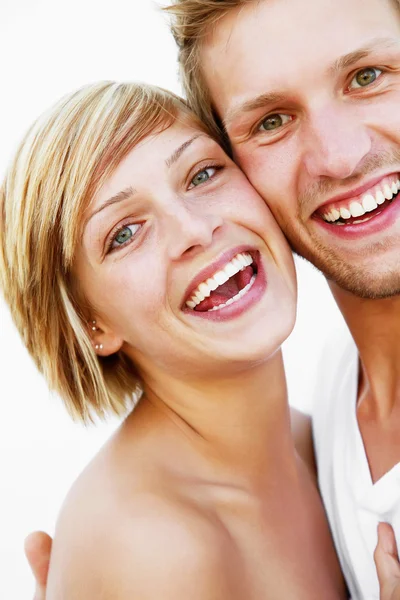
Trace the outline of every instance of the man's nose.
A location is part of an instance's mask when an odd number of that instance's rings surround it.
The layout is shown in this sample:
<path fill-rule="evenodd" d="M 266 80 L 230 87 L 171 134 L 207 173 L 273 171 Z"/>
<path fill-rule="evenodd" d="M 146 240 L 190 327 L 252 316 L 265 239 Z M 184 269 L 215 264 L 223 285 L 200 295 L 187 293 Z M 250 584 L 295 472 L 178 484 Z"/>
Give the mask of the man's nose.
<path fill-rule="evenodd" d="M 345 179 L 351 176 L 357 171 L 360 164 L 371 149 L 371 138 L 365 125 L 357 119 L 347 107 L 323 108 L 310 114 L 306 139 L 306 148 L 304 156 L 304 164 L 308 173 L 312 178 L 327 177 L 334 179 Z"/>
<path fill-rule="evenodd" d="M 174 203 L 173 210 L 169 211 L 164 220 L 164 226 L 167 230 L 167 243 L 169 256 L 173 260 L 177 260 L 185 255 L 192 255 L 199 251 L 203 250 L 212 244 L 216 231 L 223 225 L 223 218 L 203 205 L 195 207 L 189 206 L 183 203 Z"/>

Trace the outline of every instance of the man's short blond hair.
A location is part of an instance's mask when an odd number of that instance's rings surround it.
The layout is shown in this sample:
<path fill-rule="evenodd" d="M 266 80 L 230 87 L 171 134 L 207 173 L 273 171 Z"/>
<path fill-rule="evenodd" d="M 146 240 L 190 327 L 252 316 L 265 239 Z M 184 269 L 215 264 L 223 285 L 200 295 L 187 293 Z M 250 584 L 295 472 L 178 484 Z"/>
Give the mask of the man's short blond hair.
<path fill-rule="evenodd" d="M 202 44 L 212 32 L 217 23 L 228 13 L 233 10 L 262 0 L 173 0 L 172 4 L 165 8 L 165 11 L 171 15 L 171 30 L 179 50 L 178 58 L 180 70 L 180 76 L 186 99 L 193 110 L 213 133 L 220 137 L 225 149 L 229 150 L 229 144 L 222 125 L 218 116 L 214 110 L 212 101 L 201 66 L 201 54 Z"/>
<path fill-rule="evenodd" d="M 182 100 L 173 94 L 152 86 L 129 83 L 103 82 L 87 86 L 64 98 L 38 119 L 25 136 L 10 166 L 0 189 L 0 285 L 14 321 L 30 354 L 51 388 L 61 395 L 71 415 L 78 420 L 89 421 L 96 415 L 103 417 L 109 413 L 121 414 L 134 404 L 135 394 L 140 393 L 134 367 L 122 352 L 107 358 L 98 358 L 91 342 L 88 323 L 90 309 L 76 293 L 72 272 L 75 251 L 79 240 L 83 212 L 102 184 L 134 146 L 145 137 L 169 127 L 178 117 L 200 125 Z"/>

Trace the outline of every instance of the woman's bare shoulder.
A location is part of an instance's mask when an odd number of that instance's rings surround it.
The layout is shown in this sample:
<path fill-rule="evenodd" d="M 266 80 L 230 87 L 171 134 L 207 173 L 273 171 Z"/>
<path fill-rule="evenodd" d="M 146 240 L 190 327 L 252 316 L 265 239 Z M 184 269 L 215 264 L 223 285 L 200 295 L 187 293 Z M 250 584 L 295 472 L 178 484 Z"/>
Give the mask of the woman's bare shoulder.
<path fill-rule="evenodd" d="M 162 473 L 155 471 L 150 476 L 144 463 L 132 461 L 129 473 L 126 464 L 118 465 L 112 450 L 105 450 L 94 460 L 73 485 L 65 501 L 58 520 L 53 546 L 48 585 L 48 600 L 60 600 L 78 597 L 82 600 L 97 598 L 170 598 L 165 593 L 165 585 L 177 597 L 203 598 L 212 596 L 211 588 L 216 577 L 220 580 L 222 569 L 218 563 L 225 554 L 220 547 L 225 543 L 206 513 L 189 499 L 178 493 Z M 201 573 L 207 573 L 201 597 L 191 588 L 193 581 L 188 574 L 198 579 Z"/>
<path fill-rule="evenodd" d="M 75 497 L 68 500 L 59 521 L 53 548 L 47 596 L 48 600 L 78 598 L 82 600 L 97 598 L 145 599 L 189 597 L 193 599 L 211 597 L 214 587 L 221 584 L 222 566 L 220 562 L 225 553 L 219 547 L 224 543 L 207 518 L 195 507 L 168 493 L 163 494 L 159 491 L 142 489 L 133 494 L 130 499 L 121 501 L 109 491 L 93 490 L 93 496 L 74 491 Z M 199 577 L 204 581 L 199 584 Z"/>

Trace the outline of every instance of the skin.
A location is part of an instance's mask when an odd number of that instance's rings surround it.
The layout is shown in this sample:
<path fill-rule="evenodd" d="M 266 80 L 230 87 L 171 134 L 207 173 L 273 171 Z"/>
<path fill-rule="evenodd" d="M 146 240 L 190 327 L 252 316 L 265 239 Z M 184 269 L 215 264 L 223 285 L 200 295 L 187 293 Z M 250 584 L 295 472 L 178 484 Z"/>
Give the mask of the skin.
<path fill-rule="evenodd" d="M 392 529 L 387 523 L 380 523 L 378 530 L 378 544 L 374 556 L 378 574 L 381 590 L 381 598 L 384 600 L 399 600 L 400 596 L 400 565 L 398 557 L 398 550 L 394 534 Z"/>
<path fill-rule="evenodd" d="M 295 272 L 291 254 L 282 233 L 263 202 L 242 173 L 216 143 L 193 126 L 176 123 L 163 132 L 145 139 L 129 153 L 98 193 L 84 215 L 82 243 L 76 253 L 74 276 L 92 310 L 87 321 L 97 320 L 92 342 L 102 356 L 121 350 L 134 361 L 146 390 L 141 401 L 72 487 L 61 512 L 53 544 L 46 598 L 137 598 L 141 600 L 164 598 L 255 600 L 283 596 L 288 598 L 340 600 L 345 597 L 344 586 L 314 478 L 294 447 L 280 345 L 293 328 L 296 304 Z M 191 311 L 182 310 L 193 277 L 227 251 L 244 245 L 258 254 L 267 282 L 255 301 L 232 319 L 211 321 Z M 123 200 L 107 205 L 107 200 L 130 186 L 135 193 Z M 167 165 L 178 148 L 186 148 L 172 165 Z M 317 561 L 322 565 L 316 572 L 313 566 Z"/>
<path fill-rule="evenodd" d="M 388 524 L 380 524 L 378 530 L 378 543 L 374 557 L 381 588 L 381 596 L 382 600 L 399 600 L 400 596 L 400 564 L 398 558 L 398 552 L 393 530 Z M 36 582 L 36 586 L 35 595 L 33 600 L 45 600 L 46 584 L 52 540 L 49 535 L 44 532 L 35 532 L 27 538 L 25 547 L 26 555 L 32 569 Z"/>

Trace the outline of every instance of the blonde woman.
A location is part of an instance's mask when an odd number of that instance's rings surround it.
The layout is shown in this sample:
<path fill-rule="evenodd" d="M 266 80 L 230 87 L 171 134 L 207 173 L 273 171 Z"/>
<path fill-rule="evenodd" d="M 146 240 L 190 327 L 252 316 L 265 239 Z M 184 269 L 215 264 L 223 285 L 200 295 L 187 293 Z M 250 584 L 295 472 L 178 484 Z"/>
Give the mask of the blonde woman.
<path fill-rule="evenodd" d="M 213 137 L 177 97 L 158 89 L 134 84 L 101 83 L 84 88 L 66 98 L 39 119 L 23 141 L 1 188 L 0 276 L 3 292 L 24 342 L 52 389 L 61 395 L 72 417 L 86 421 L 112 413 L 127 415 L 119 429 L 74 484 L 62 508 L 55 534 L 46 595 L 47 599 L 234 600 L 293 598 L 300 600 L 339 600 L 345 598 L 344 586 L 316 485 L 304 455 L 298 454 L 292 438 L 281 347 L 294 325 L 296 302 L 295 272 L 289 247 L 261 198 Z"/>

